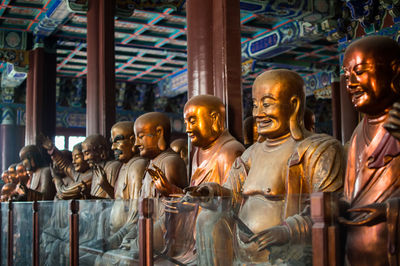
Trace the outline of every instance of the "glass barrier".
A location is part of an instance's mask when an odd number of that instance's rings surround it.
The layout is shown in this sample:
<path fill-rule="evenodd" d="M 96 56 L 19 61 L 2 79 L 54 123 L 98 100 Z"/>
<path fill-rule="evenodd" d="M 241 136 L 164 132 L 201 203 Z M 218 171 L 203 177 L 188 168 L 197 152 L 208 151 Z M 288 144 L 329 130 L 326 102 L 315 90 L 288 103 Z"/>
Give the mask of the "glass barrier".
<path fill-rule="evenodd" d="M 39 202 L 39 238 L 40 248 L 39 265 L 69 265 L 69 201 L 55 200 L 57 201 L 43 201 Z"/>
<path fill-rule="evenodd" d="M 9 202 L 2 202 L 1 205 L 1 265 L 3 266 L 7 265 L 7 261 L 8 243 L 8 216 L 8 211 L 9 205 L 8 207 Z"/>
<path fill-rule="evenodd" d="M 140 201 L 84 200 L 79 201 L 79 241 L 76 247 L 79 253 L 79 265 L 134 265 L 138 263 L 141 252 L 153 252 L 154 265 L 212 265 L 220 260 L 231 265 L 312 265 L 313 261 L 330 259 L 331 254 L 337 255 L 323 243 L 339 243 L 337 220 L 338 212 L 337 195 L 322 193 L 310 199 L 309 195 L 272 195 L 259 191 L 244 196 L 204 198 L 187 195 L 175 195 L 174 197 L 149 199 L 149 205 L 145 206 Z M 69 265 L 70 251 L 70 201 L 39 202 L 38 214 L 39 218 L 39 265 Z M 31 265 L 33 247 L 32 202 L 13 202 L 13 265 Z M 1 265 L 7 265 L 8 203 L 1 203 L 1 224 L 2 228 L 1 241 Z M 153 248 L 148 250 L 139 248 L 141 239 L 145 241 L 150 229 L 153 236 L 152 242 Z M 139 204 L 142 210 L 149 209 L 149 216 L 138 217 Z"/>
<path fill-rule="evenodd" d="M 33 222 L 32 202 L 13 202 L 13 243 L 14 247 L 13 252 L 13 265 L 30 265 L 32 262 L 33 240 L 33 233 L 32 220 Z"/>

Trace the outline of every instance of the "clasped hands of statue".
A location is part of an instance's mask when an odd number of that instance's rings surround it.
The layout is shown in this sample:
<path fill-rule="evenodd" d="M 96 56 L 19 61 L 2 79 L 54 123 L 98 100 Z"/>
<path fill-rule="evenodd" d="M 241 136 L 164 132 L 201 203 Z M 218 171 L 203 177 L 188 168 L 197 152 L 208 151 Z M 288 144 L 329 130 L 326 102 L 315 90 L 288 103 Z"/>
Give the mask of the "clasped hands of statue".
<path fill-rule="evenodd" d="M 171 199 L 163 199 L 162 201 L 165 206 L 165 211 L 169 213 L 181 213 L 194 211 L 198 205 L 206 209 L 210 209 L 215 210 L 217 206 L 214 201 L 217 198 L 224 198 L 223 194 L 220 190 L 226 190 L 217 183 L 205 183 L 198 186 L 190 186 L 182 190 L 180 194 L 169 194 L 168 192 L 175 190 L 170 183 L 161 169 L 154 165 L 151 166 L 155 169 L 146 169 L 152 178 L 156 188 L 162 195 L 168 195 Z M 273 246 L 280 246 L 289 243 L 290 239 L 290 232 L 288 227 L 284 225 L 280 225 L 269 228 L 258 233 L 253 233 L 249 236 L 248 243 L 253 242 L 258 245 L 258 251 L 260 251 L 271 248 Z"/>
<path fill-rule="evenodd" d="M 386 203 L 376 203 L 357 208 L 349 208 L 346 202 L 342 202 L 341 206 L 342 211 L 345 210 L 349 214 L 354 214 L 359 213 L 353 219 L 349 219 L 344 217 L 339 217 L 339 222 L 346 225 L 351 226 L 372 226 L 386 221 L 387 213 L 387 208 Z M 392 108 L 388 113 L 388 117 L 383 127 L 395 138 L 400 141 L 400 102 L 395 102 L 392 107 Z"/>

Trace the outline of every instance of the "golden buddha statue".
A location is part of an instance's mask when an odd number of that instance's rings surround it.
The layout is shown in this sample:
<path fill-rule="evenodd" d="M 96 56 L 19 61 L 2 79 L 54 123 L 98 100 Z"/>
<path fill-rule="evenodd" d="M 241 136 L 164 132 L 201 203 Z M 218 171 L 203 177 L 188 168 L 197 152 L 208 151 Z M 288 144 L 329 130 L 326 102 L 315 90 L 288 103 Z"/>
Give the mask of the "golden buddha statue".
<path fill-rule="evenodd" d="M 51 175 L 50 170 L 48 166 L 46 166 L 38 148 L 34 145 L 28 145 L 23 147 L 20 151 L 19 155 L 22 162 L 29 176 L 29 185 L 24 187 L 25 192 L 27 196 L 27 201 L 36 200 L 53 200 L 55 195 L 56 191 Z"/>
<path fill-rule="evenodd" d="M 1 189 L 1 196 L 0 201 L 2 202 L 6 202 L 11 199 L 16 188 L 16 186 L 15 184 L 10 182 L 10 183 L 5 183 Z"/>
<path fill-rule="evenodd" d="M 346 259 L 350 265 L 400 265 L 400 256 L 398 240 L 400 239 L 399 231 L 400 173 L 399 111 L 400 89 L 399 83 L 400 73 L 400 47 L 397 42 L 387 37 L 379 36 L 369 36 L 354 42 L 345 51 L 343 65 L 348 93 L 355 108 L 365 115 L 354 131 L 349 146 L 344 191 L 344 199 L 350 208 L 348 213 L 341 219 L 343 223 L 347 224 Z"/>
<path fill-rule="evenodd" d="M 301 77 L 293 71 L 285 70 L 273 70 L 265 72 L 257 77 L 253 85 L 253 116 L 256 120 L 259 137 L 258 142 L 249 147 L 235 162 L 230 171 L 227 182 L 222 186 L 216 183 L 206 183 L 190 189 L 187 195 L 201 196 L 202 206 L 213 210 L 217 209 L 214 227 L 203 228 L 202 234 L 197 234 L 198 265 L 232 265 L 235 257 L 237 263 L 259 263 L 272 262 L 276 259 L 287 261 L 305 260 L 303 245 L 310 244 L 311 232 L 311 221 L 307 213 L 303 213 L 309 194 L 316 191 L 341 191 L 343 183 L 343 155 L 340 143 L 328 135 L 312 133 L 304 129 L 304 116 L 305 100 L 304 83 Z M 216 201 L 212 199 L 218 196 L 228 196 L 229 200 Z M 225 242 L 225 249 L 218 249 L 214 242 Z M 296 248 L 300 252 L 288 252 Z M 224 214 L 223 209 L 229 210 Z M 300 256 L 291 256 L 298 253 Z"/>
<path fill-rule="evenodd" d="M 171 128 L 169 118 L 164 114 L 157 112 L 152 112 L 139 116 L 134 123 L 135 141 L 135 145 L 139 150 L 141 156 L 150 160 L 148 170 L 143 180 L 140 196 L 142 198 L 148 197 L 157 199 L 158 198 L 181 192 L 188 184 L 186 170 L 186 165 L 179 155 L 170 148 L 170 142 Z M 168 245 L 167 240 L 163 237 L 168 229 L 165 225 L 165 221 L 166 217 L 163 205 L 156 199 L 155 206 L 153 239 L 154 249 L 160 252 Z M 131 248 L 135 255 L 137 255 L 138 249 L 138 237 L 132 243 Z M 159 178 L 159 175 L 154 175 L 155 172 L 162 172 L 162 178 Z"/>
<path fill-rule="evenodd" d="M 8 167 L 7 172 L 8 170 L 8 176 L 11 182 L 15 184 L 18 184 L 19 181 L 17 177 L 16 166 L 18 165 L 15 163 L 13 164 L 12 164 Z"/>

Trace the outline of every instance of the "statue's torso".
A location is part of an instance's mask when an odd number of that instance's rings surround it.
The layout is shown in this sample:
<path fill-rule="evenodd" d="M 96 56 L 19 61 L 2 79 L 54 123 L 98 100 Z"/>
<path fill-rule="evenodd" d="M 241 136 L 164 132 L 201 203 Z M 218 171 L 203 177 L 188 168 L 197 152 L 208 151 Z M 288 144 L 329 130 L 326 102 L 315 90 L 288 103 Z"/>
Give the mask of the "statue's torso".
<path fill-rule="evenodd" d="M 283 216 L 285 189 L 285 181 L 288 169 L 288 161 L 294 150 L 295 146 L 295 141 L 290 138 L 281 145 L 273 147 L 267 147 L 264 142 L 256 146 L 250 158 L 251 166 L 247 177 L 243 186 L 243 194 L 245 195 L 254 191 L 262 192 L 264 195 L 259 194 L 251 196 L 244 200 L 239 212 L 239 218 L 255 233 L 259 232 L 281 223 L 284 217 Z M 265 219 L 265 213 L 268 213 L 268 219 Z"/>

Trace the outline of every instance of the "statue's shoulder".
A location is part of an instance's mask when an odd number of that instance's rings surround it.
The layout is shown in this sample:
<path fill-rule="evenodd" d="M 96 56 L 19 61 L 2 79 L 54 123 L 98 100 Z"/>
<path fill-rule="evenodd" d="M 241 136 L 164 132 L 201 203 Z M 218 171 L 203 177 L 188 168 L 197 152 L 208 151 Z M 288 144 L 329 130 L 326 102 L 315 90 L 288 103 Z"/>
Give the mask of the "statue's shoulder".
<path fill-rule="evenodd" d="M 140 170 L 140 171 L 147 167 L 149 163 L 149 160 L 146 158 L 138 156 L 134 156 L 134 157 L 130 159 L 131 160 L 127 163 L 128 168 L 134 170 Z"/>
<path fill-rule="evenodd" d="M 222 144 L 220 149 L 218 153 L 224 156 L 232 157 L 233 160 L 237 157 L 241 155 L 245 150 L 245 148 L 242 143 L 239 142 L 236 138 L 229 134 L 223 138 L 221 142 Z"/>
<path fill-rule="evenodd" d="M 341 144 L 338 140 L 331 136 L 327 134 L 319 133 L 313 133 L 308 136 L 299 142 L 297 146 L 297 149 L 300 153 L 304 151 L 309 151 L 313 150 L 317 151 L 322 152 L 328 147 L 330 147 L 339 151 L 342 151 L 342 147 L 343 148 Z"/>
<path fill-rule="evenodd" d="M 118 171 L 121 166 L 122 164 L 120 161 L 116 160 L 108 160 L 110 161 L 106 161 L 104 168 L 105 169 L 113 169 L 111 170 L 118 169 Z"/>

